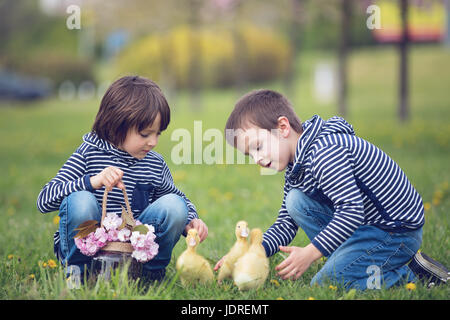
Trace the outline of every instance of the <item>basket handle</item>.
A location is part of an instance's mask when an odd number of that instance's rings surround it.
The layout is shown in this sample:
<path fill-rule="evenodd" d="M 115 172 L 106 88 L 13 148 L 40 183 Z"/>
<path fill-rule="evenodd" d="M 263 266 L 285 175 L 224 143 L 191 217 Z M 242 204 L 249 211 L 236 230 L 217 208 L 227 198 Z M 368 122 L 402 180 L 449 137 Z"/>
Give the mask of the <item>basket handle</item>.
<path fill-rule="evenodd" d="M 103 226 L 103 222 L 106 216 L 107 197 L 108 193 L 111 189 L 107 187 L 105 187 L 105 190 L 103 195 L 102 210 L 101 226 Z M 121 189 L 123 193 L 126 207 L 127 212 L 129 213 L 132 218 L 133 218 L 133 216 L 130 205 L 126 190 L 124 187 L 123 189 Z"/>

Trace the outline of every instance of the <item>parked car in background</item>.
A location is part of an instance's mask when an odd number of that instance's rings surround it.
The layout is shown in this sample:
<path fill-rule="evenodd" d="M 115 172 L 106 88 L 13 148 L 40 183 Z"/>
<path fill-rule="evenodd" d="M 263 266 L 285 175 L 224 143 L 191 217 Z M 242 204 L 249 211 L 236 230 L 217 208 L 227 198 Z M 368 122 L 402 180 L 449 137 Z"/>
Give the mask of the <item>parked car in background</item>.
<path fill-rule="evenodd" d="M 52 86 L 51 81 L 46 78 L 38 77 L 34 77 L 23 75 L 7 70 L 0 70 L 0 100 L 33 100 L 47 97 L 52 94 L 53 89 Z"/>

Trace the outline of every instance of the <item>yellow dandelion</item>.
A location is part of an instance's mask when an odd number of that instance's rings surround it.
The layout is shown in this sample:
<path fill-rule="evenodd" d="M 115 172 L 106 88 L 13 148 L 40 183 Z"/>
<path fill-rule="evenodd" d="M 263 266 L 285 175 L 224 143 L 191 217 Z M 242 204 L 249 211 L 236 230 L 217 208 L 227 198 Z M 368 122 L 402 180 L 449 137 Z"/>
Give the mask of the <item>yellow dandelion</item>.
<path fill-rule="evenodd" d="M 435 206 L 439 206 L 439 205 L 441 201 L 441 199 L 437 197 L 433 197 L 432 204 Z"/>
<path fill-rule="evenodd" d="M 12 260 L 14 257 L 14 255 L 12 254 L 10 254 L 6 257 L 10 260 Z"/>
<path fill-rule="evenodd" d="M 330 285 L 329 288 L 331 290 L 336 291 L 337 290 L 337 286 Z"/>
<path fill-rule="evenodd" d="M 7 211 L 7 215 L 10 216 L 14 215 L 15 211 L 15 208 L 13 207 L 8 207 Z"/>
<path fill-rule="evenodd" d="M 276 300 L 283 300 L 285 299 L 281 297 L 277 297 Z"/>
<path fill-rule="evenodd" d="M 33 280 L 35 279 L 35 275 L 34 274 L 30 274 L 28 277 L 28 279 Z"/>
<path fill-rule="evenodd" d="M 274 285 L 278 287 L 280 286 L 280 283 L 275 279 L 271 279 L 270 282 L 271 283 Z"/>
<path fill-rule="evenodd" d="M 412 291 L 416 289 L 416 285 L 413 283 L 409 283 L 405 285 L 406 289 Z"/>
<path fill-rule="evenodd" d="M 315 298 L 311 296 L 307 298 L 309 299 L 307 300 L 315 300 Z"/>
<path fill-rule="evenodd" d="M 443 195 L 443 192 L 440 190 L 436 190 L 434 194 L 434 197 L 441 199 L 442 199 Z"/>
<path fill-rule="evenodd" d="M 173 173 L 173 178 L 176 183 L 184 181 L 187 175 L 186 171 L 180 170 L 178 170 Z"/>
<path fill-rule="evenodd" d="M 55 217 L 54 215 L 53 221 L 52 219 L 54 225 L 59 225 L 60 219 L 60 218 L 57 214 Z"/>
<path fill-rule="evenodd" d="M 51 268 L 56 268 L 57 266 L 56 262 L 52 259 L 49 259 L 48 262 L 48 266 Z"/>
<path fill-rule="evenodd" d="M 433 194 L 433 197 L 432 201 L 433 205 L 438 206 L 440 203 L 443 197 L 443 192 L 439 190 L 438 190 Z"/>
<path fill-rule="evenodd" d="M 431 206 L 432 205 L 428 202 L 425 202 L 424 205 L 424 210 L 426 211 L 430 210 Z"/>
<path fill-rule="evenodd" d="M 224 196 L 225 199 L 229 201 L 233 199 L 233 193 L 231 192 L 225 192 L 223 196 Z"/>
<path fill-rule="evenodd" d="M 43 268 L 45 268 L 49 265 L 45 262 L 43 262 L 42 265 Z"/>

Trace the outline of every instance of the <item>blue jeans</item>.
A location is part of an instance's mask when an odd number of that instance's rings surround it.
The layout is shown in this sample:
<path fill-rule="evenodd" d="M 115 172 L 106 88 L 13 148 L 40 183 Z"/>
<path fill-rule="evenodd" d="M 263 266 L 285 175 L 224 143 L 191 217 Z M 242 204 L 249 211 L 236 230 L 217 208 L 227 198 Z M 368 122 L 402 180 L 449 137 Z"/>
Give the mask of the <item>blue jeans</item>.
<path fill-rule="evenodd" d="M 155 227 L 156 241 L 159 245 L 159 250 L 157 255 L 143 266 L 145 271 L 159 271 L 167 266 L 170 261 L 173 248 L 179 239 L 186 225 L 187 221 L 188 209 L 185 200 L 180 196 L 173 194 L 168 194 L 161 197 L 152 203 L 142 212 L 138 218 L 143 224 L 149 224 Z M 59 212 L 60 220 L 59 226 L 61 262 L 64 266 L 77 265 L 83 273 L 85 265 L 89 266 L 93 258 L 83 255 L 76 246 L 73 239 L 78 231 L 74 230 L 83 222 L 87 220 L 101 220 L 101 209 L 94 195 L 87 191 L 79 191 L 71 194 L 62 201 Z"/>
<path fill-rule="evenodd" d="M 417 279 L 407 265 L 420 247 L 422 240 L 422 228 L 408 232 L 400 233 L 387 232 L 375 226 L 367 225 L 362 225 L 328 257 L 323 267 L 311 280 L 311 285 L 322 284 L 326 281 L 341 285 L 345 288 L 355 288 L 360 290 L 386 288 L 406 282 L 413 282 Z M 313 199 L 297 189 L 293 189 L 288 194 L 286 200 L 287 210 L 298 226 L 302 228 L 310 240 L 323 230 L 332 219 L 334 212 L 334 208 L 328 205 Z"/>

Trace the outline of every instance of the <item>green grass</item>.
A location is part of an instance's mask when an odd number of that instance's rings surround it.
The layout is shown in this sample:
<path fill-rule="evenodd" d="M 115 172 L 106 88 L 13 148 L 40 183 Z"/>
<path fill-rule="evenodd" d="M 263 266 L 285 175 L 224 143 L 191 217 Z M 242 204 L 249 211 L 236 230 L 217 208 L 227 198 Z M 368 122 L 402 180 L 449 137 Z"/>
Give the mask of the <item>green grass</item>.
<path fill-rule="evenodd" d="M 81 142 L 81 136 L 90 129 L 99 104 L 98 100 L 68 102 L 52 99 L 31 104 L 1 103 L 0 108 L 0 170 L 0 299 L 278 299 L 346 299 L 346 293 L 341 289 L 334 290 L 327 287 L 310 287 L 308 283 L 324 262 L 315 263 L 298 281 L 283 281 L 276 276 L 273 268 L 283 260 L 279 253 L 270 258 L 271 272 L 263 290 L 239 292 L 229 280 L 222 288 L 215 284 L 205 287 L 183 288 L 176 276 L 175 261 L 185 248 L 184 237 L 174 248 L 172 261 L 168 267 L 166 281 L 148 288 L 126 280 L 118 272 L 110 282 L 89 283 L 76 290 L 68 290 L 60 267 L 53 268 L 43 267 L 42 263 L 55 258 L 52 249 L 52 236 L 57 227 L 53 220 L 57 212 L 41 215 L 36 208 L 36 199 L 41 187 L 53 177 L 65 161 Z M 448 189 L 450 150 L 450 97 L 448 91 L 450 80 L 450 52 L 438 47 L 415 47 L 411 55 L 411 120 L 401 125 L 396 119 L 397 93 L 397 54 L 392 48 L 365 49 L 353 52 L 350 58 L 349 114 L 346 118 L 354 127 L 357 134 L 382 148 L 402 167 L 427 204 L 422 250 L 445 264 L 450 265 L 449 221 L 450 193 Z M 275 220 L 282 198 L 283 174 L 263 176 L 255 165 L 174 165 L 171 161 L 171 150 L 178 143 L 169 139 L 176 128 L 186 128 L 193 134 L 193 121 L 202 120 L 203 132 L 210 128 L 217 128 L 222 131 L 227 117 L 239 95 L 233 90 L 207 90 L 203 96 L 200 110 L 191 110 L 188 95 L 182 92 L 169 98 L 172 111 L 172 121 L 167 131 L 163 133 L 156 150 L 165 157 L 177 184 L 196 205 L 202 218 L 209 227 L 209 236 L 197 250 L 213 264 L 225 254 L 234 241 L 234 224 L 241 219 L 247 220 L 250 226 L 265 229 Z M 296 83 L 297 90 L 289 96 L 302 120 L 317 114 L 325 118 L 336 114 L 335 104 L 320 104 L 313 99 L 311 82 L 315 63 L 323 60 L 335 62 L 329 53 L 314 52 L 305 54 L 299 58 L 301 78 Z M 356 293 L 353 299 L 449 299 L 448 286 L 428 290 L 418 283 L 416 291 L 406 290 L 404 286 Z M 300 230 L 292 245 L 303 246 L 309 244 L 305 234 Z M 271 83 L 264 86 L 285 92 L 279 83 Z M 203 148 L 210 143 L 203 141 Z"/>

